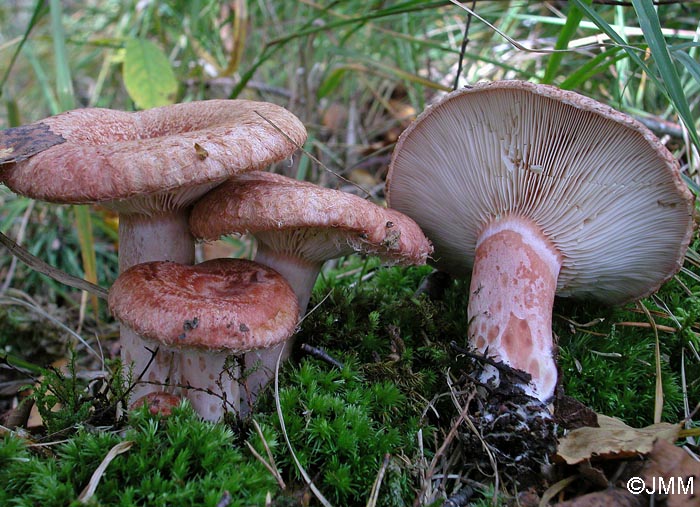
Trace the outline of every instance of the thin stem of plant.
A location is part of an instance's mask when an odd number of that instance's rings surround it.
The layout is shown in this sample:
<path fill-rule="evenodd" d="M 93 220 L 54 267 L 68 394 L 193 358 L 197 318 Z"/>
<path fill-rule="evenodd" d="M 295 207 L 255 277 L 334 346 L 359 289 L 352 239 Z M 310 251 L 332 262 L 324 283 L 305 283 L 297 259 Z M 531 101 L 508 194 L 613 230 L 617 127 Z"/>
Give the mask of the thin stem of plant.
<path fill-rule="evenodd" d="M 307 472 L 298 459 L 289 439 L 280 402 L 279 389 L 279 371 L 282 354 L 282 349 L 280 349 L 275 368 L 274 383 L 274 396 L 277 414 L 283 436 L 287 447 L 300 474 L 313 493 L 324 507 L 333 507 L 330 503 L 318 489 L 313 482 Z"/>
<path fill-rule="evenodd" d="M 41 259 L 35 256 L 0 231 L 0 241 L 10 252 L 14 256 L 34 270 L 55 280 L 71 287 L 86 291 L 99 297 L 106 300 L 109 292 L 105 289 L 84 279 L 71 275 L 50 265 Z"/>
<path fill-rule="evenodd" d="M 23 241 L 28 223 L 36 201 L 30 200 L 22 217 L 16 238 L 16 242 L 19 246 Z M 13 256 L 4 281 L 2 286 L 0 289 L 0 294 L 5 294 L 10 286 L 12 282 L 16 268 L 18 259 L 17 256 Z"/>
<path fill-rule="evenodd" d="M 462 72 L 463 66 L 464 57 L 469 40 L 469 33 L 471 22 L 473 17 L 471 12 L 468 12 L 466 21 L 465 26 L 464 34 L 462 42 L 458 61 L 458 65 L 453 86 L 453 90 L 456 90 L 458 87 L 459 79 Z M 472 12 L 476 6 L 476 0 L 472 0 L 472 4 L 471 8 Z"/>

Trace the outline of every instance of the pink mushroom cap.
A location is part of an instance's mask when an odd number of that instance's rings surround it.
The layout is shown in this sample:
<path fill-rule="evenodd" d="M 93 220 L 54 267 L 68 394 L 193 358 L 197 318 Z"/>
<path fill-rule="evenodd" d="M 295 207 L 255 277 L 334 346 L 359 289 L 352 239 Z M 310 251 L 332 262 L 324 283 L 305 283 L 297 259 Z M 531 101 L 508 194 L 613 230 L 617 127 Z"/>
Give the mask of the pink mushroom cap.
<path fill-rule="evenodd" d="M 242 100 L 210 100 L 166 106 L 137 112 L 127 112 L 98 108 L 78 109 L 47 118 L 22 128 L 22 136 L 13 135 L 13 128 L 3 132 L 0 139 L 6 139 L 8 144 L 3 151 L 2 179 L 10 189 L 21 195 L 50 202 L 69 204 L 103 203 L 117 210 L 150 214 L 187 205 L 216 184 L 236 173 L 263 168 L 292 154 L 306 139 L 305 127 L 292 113 L 274 104 Z M 14 146 L 26 136 L 39 138 L 38 144 L 44 143 L 36 153 L 13 156 Z"/>
<path fill-rule="evenodd" d="M 295 331 L 299 313 L 296 297 L 286 281 L 272 269 L 254 262 L 242 259 L 215 259 L 192 266 L 163 261 L 157 261 L 136 265 L 119 275 L 109 293 L 109 307 L 117 319 L 143 337 L 173 348 L 193 348 L 238 353 L 270 346 L 284 341 Z"/>
<path fill-rule="evenodd" d="M 197 239 L 212 240 L 228 234 L 253 234 L 272 250 L 305 259 L 310 262 L 319 262 L 356 252 L 379 255 L 384 261 L 402 264 L 424 264 L 432 251 L 430 243 L 414 221 L 395 210 L 385 208 L 352 194 L 323 187 L 277 174 L 256 171 L 231 179 L 199 200 L 193 209 L 190 219 L 191 232 Z"/>

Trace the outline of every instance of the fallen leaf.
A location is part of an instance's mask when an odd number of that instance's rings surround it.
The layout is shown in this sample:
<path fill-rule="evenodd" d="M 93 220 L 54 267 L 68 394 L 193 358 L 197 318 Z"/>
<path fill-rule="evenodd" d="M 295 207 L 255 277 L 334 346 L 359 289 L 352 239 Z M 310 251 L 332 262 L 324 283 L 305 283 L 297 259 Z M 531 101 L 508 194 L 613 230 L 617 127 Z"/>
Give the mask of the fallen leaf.
<path fill-rule="evenodd" d="M 558 391 L 555 403 L 555 419 L 560 426 L 569 430 L 576 429 L 582 427 L 593 427 L 597 426 L 597 414 L 591 409 L 579 401 Z"/>
<path fill-rule="evenodd" d="M 700 492 L 694 488 L 700 488 L 700 464 L 681 448 L 675 446 L 665 440 L 659 439 L 654 445 L 643 474 L 647 490 L 663 493 L 662 489 L 667 489 L 666 507 L 700 507 Z"/>
<path fill-rule="evenodd" d="M 556 458 L 569 464 L 576 464 L 588 459 L 596 458 L 603 459 L 617 459 L 649 454 L 652 450 L 654 443 L 657 439 L 662 439 L 672 443 L 677 440 L 680 429 L 680 424 L 660 423 L 638 429 L 630 427 L 618 419 L 598 414 L 598 420 L 599 428 L 583 427 L 570 431 L 559 443 Z"/>
<path fill-rule="evenodd" d="M 63 137 L 52 132 L 47 124 L 40 123 L 32 124 L 8 129 L 0 131 L 0 165 L 18 162 L 27 159 L 36 154 L 58 144 L 66 142 Z"/>
<path fill-rule="evenodd" d="M 554 507 L 608 507 L 612 506 L 619 507 L 642 507 L 646 505 L 644 496 L 640 495 L 635 495 L 624 489 L 620 488 L 611 488 L 606 490 L 587 494 L 564 502 L 557 503 Z"/>

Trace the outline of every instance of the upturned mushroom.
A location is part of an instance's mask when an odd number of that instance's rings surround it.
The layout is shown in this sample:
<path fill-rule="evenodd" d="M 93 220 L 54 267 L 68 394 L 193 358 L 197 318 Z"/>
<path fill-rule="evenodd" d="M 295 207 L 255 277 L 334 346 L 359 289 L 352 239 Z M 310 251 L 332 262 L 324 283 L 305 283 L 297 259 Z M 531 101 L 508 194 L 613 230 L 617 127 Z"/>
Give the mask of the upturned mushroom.
<path fill-rule="evenodd" d="M 239 406 L 239 392 L 236 368 L 226 364 L 227 358 L 232 355 L 281 343 L 293 333 L 298 321 L 298 307 L 295 294 L 284 278 L 272 269 L 252 261 L 240 259 L 215 259 L 191 266 L 165 261 L 156 261 L 136 265 L 121 273 L 110 290 L 109 307 L 119 321 L 140 336 L 169 349 L 178 351 L 187 368 L 182 368 L 164 387 L 154 380 L 155 388 L 179 391 L 173 385 L 182 385 L 194 409 L 206 420 L 219 420 L 228 406 L 236 410 Z"/>
<path fill-rule="evenodd" d="M 167 106 L 133 113 L 97 108 L 78 109 L 47 118 L 33 124 L 4 131 L 1 137 L 7 145 L 1 151 L 0 179 L 16 193 L 36 199 L 63 204 L 87 204 L 98 203 L 119 213 L 119 257 L 120 271 L 142 262 L 165 260 L 188 264 L 194 263 L 194 242 L 188 228 L 188 218 L 191 203 L 232 175 L 261 168 L 290 156 L 306 138 L 305 127 L 293 114 L 274 104 L 241 100 L 211 100 Z M 143 348 L 140 338 L 127 330 L 121 332 L 122 359 L 125 365 L 132 365 L 136 375 L 160 378 L 170 369 L 171 354 L 157 354 L 148 372 L 143 372 L 151 357 Z M 144 384 L 135 386 L 133 394 L 135 399 L 147 394 L 151 387 Z"/>
<path fill-rule="evenodd" d="M 471 274 L 468 340 L 476 349 L 532 376 L 525 392 L 546 402 L 553 395 L 557 381 L 551 325 L 554 294 L 619 304 L 651 294 L 680 269 L 693 229 L 694 199 L 683 182 L 675 159 L 649 130 L 625 114 L 576 93 L 520 81 L 504 81 L 470 87 L 447 95 L 420 115 L 401 136 L 394 151 L 387 179 L 388 205 L 412 217 L 434 243 L 436 266 L 458 276 Z M 483 380 L 497 376 L 496 370 L 488 370 Z"/>
<path fill-rule="evenodd" d="M 385 262 L 405 265 L 424 264 L 432 251 L 430 243 L 414 221 L 396 210 L 384 208 L 352 194 L 319 186 L 280 175 L 257 171 L 235 177 L 203 197 L 194 205 L 190 219 L 191 232 L 197 239 L 214 240 L 224 235 L 249 233 L 255 236 L 257 243 L 256 261 L 271 267 L 287 279 L 297 295 L 301 312 L 305 311 L 315 282 L 325 261 L 357 252 L 380 256 Z M 272 370 L 280 352 L 281 347 L 261 350 L 246 356 L 246 367 L 260 366 L 246 379 L 249 393 L 253 399 L 260 388 L 270 380 Z M 293 344 L 290 339 L 284 346 L 283 359 L 289 356 Z"/>

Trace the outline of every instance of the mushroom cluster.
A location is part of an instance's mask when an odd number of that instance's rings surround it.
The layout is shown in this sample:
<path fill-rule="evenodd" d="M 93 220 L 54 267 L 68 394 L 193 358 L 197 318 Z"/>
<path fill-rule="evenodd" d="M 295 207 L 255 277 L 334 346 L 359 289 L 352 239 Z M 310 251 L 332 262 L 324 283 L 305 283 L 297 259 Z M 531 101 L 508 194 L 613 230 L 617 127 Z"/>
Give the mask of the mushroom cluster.
<path fill-rule="evenodd" d="M 189 230 L 188 219 L 192 202 L 237 173 L 260 169 L 290 156 L 306 138 L 305 126 L 291 113 L 278 105 L 244 100 L 210 100 L 168 106 L 130 113 L 100 108 L 87 108 L 70 111 L 41 120 L 33 124 L 4 131 L 0 179 L 14 192 L 32 198 L 62 204 L 98 204 L 119 212 L 119 267 L 121 273 L 134 265 L 154 261 L 171 261 L 187 265 L 194 263 L 194 241 Z M 175 347 L 152 355 L 143 339 L 128 326 L 122 326 L 120 334 L 122 363 L 133 367 L 134 377 L 146 379 L 132 386 L 132 399 L 138 399 L 161 388 L 157 383 L 178 383 L 181 358 Z"/>
<path fill-rule="evenodd" d="M 190 218 L 191 233 L 198 239 L 211 240 L 230 234 L 251 234 L 258 240 L 255 260 L 276 270 L 290 283 L 297 297 L 301 313 L 305 312 L 315 282 L 325 261 L 357 252 L 379 256 L 385 263 L 406 265 L 425 264 L 432 251 L 432 246 L 414 221 L 396 210 L 385 208 L 352 194 L 293 179 L 282 175 L 256 171 L 234 177 L 201 198 L 194 206 Z M 242 403 L 250 405 L 261 388 L 271 380 L 274 366 L 281 353 L 282 360 L 289 357 L 293 344 L 292 339 L 272 349 L 262 349 L 246 354 L 245 364 L 249 372 L 246 376 L 247 395 Z"/>
<path fill-rule="evenodd" d="M 676 159 L 647 128 L 626 115 L 577 93 L 519 81 L 500 81 L 455 91 L 422 113 L 400 137 L 393 155 L 387 179 L 387 199 L 390 206 L 414 218 L 434 244 L 436 266 L 455 275 L 471 275 L 468 340 L 477 350 L 529 374 L 531 381 L 522 387 L 530 395 L 544 401 L 551 399 L 558 381 L 551 325 L 554 295 L 594 298 L 613 305 L 648 296 L 679 270 L 693 231 L 694 200 L 681 177 Z M 498 370 L 489 367 L 481 379 L 497 379 Z"/>
<path fill-rule="evenodd" d="M 133 113 L 96 109 L 70 111 L 9 132 L 5 139 L 21 140 L 27 135 L 35 135 L 41 140 L 35 153 L 8 159 L 2 168 L 1 179 L 18 194 L 57 203 L 99 203 L 120 213 L 120 274 L 109 292 L 109 307 L 121 324 L 122 359 L 141 380 L 132 389 L 132 399 L 146 400 L 169 394 L 184 394 L 203 417 L 217 421 L 229 407 L 247 413 L 259 390 L 272 379 L 273 366 L 280 354 L 289 357 L 294 329 L 309 300 L 314 283 L 325 261 L 355 252 L 379 255 L 387 263 L 424 264 L 433 249 L 416 223 L 396 210 L 384 208 L 356 196 L 259 170 L 292 154 L 307 138 L 303 124 L 289 112 L 272 104 L 235 100 L 216 100 L 170 106 Z M 228 234 L 253 233 L 259 242 L 255 262 L 238 259 L 217 259 L 194 265 L 194 238 L 209 240 Z M 239 393 L 239 364 L 228 357 L 245 353 L 244 366 L 254 372 L 246 377 L 246 393 Z"/>

